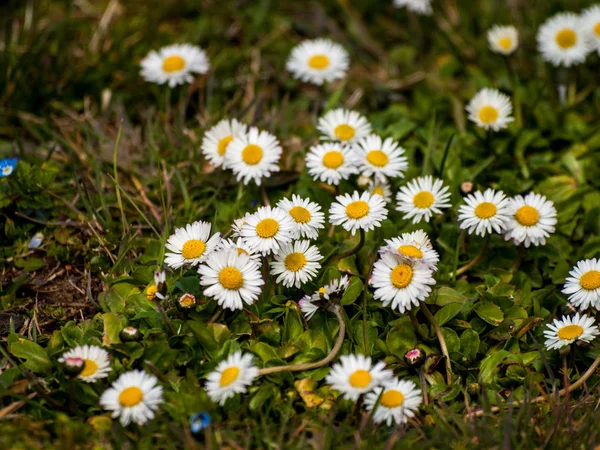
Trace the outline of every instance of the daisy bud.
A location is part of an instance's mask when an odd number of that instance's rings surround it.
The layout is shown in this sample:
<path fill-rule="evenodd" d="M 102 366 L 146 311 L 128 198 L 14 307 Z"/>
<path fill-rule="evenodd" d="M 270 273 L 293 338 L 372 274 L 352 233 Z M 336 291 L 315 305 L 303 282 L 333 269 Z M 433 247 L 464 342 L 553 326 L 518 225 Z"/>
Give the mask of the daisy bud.
<path fill-rule="evenodd" d="M 133 327 L 126 327 L 121 330 L 121 331 L 119 335 L 120 339 L 123 342 L 127 342 L 138 341 L 142 338 L 141 334 L 137 328 Z"/>
<path fill-rule="evenodd" d="M 462 192 L 465 193 L 469 193 L 471 192 L 473 187 L 473 183 L 470 181 L 466 181 L 462 183 L 460 187 Z"/>
<path fill-rule="evenodd" d="M 414 348 L 405 353 L 404 360 L 406 364 L 414 368 L 419 368 L 424 364 L 425 360 L 425 352 L 418 348 Z"/>
<path fill-rule="evenodd" d="M 166 298 L 167 294 L 166 275 L 166 271 L 157 271 L 155 274 L 155 279 L 156 291 L 154 295 L 158 298 L 162 300 Z"/>
<path fill-rule="evenodd" d="M 61 360 L 63 368 L 68 375 L 75 377 L 79 375 L 83 371 L 85 364 L 84 358 L 79 357 L 66 357 Z"/>
<path fill-rule="evenodd" d="M 187 293 L 185 293 L 178 299 L 178 303 L 177 304 L 180 309 L 184 310 L 188 310 L 194 307 L 197 303 L 195 296 L 191 294 Z"/>

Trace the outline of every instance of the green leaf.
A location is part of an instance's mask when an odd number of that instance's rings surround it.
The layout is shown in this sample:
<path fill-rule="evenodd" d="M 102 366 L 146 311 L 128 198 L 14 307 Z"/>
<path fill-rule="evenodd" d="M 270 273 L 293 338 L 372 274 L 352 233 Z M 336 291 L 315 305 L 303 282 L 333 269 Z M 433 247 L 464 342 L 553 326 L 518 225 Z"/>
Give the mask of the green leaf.
<path fill-rule="evenodd" d="M 479 378 L 482 383 L 490 383 L 494 382 L 497 378 L 499 373 L 500 364 L 506 357 L 511 356 L 509 352 L 505 350 L 500 350 L 493 353 L 484 358 L 480 365 L 480 371 Z"/>
<path fill-rule="evenodd" d="M 480 342 L 479 334 L 475 331 L 471 329 L 467 329 L 461 334 L 460 339 L 461 352 L 466 356 L 471 358 L 475 357 L 479 350 Z"/>
<path fill-rule="evenodd" d="M 404 317 L 397 321 L 395 326 L 387 333 L 386 342 L 389 352 L 400 358 L 403 358 L 406 352 L 416 347 L 417 343 L 415 332 L 409 318 L 408 317 Z"/>
<path fill-rule="evenodd" d="M 476 314 L 482 319 L 488 323 L 492 325 L 497 326 L 504 320 L 504 314 L 499 306 L 491 302 L 485 301 L 481 301 L 475 308 Z"/>
<path fill-rule="evenodd" d="M 41 346 L 14 333 L 9 336 L 9 350 L 12 355 L 25 360 L 23 366 L 32 371 L 38 373 L 49 373 L 52 367 L 52 364 L 45 350 Z"/>
<path fill-rule="evenodd" d="M 351 277 L 348 287 L 344 293 L 341 299 L 341 305 L 348 305 L 354 303 L 361 294 L 363 292 L 364 286 L 363 282 L 357 277 Z"/>
<path fill-rule="evenodd" d="M 458 303 L 450 303 L 440 309 L 434 316 L 439 326 L 442 326 L 456 316 L 462 309 L 462 305 Z"/>
<path fill-rule="evenodd" d="M 120 343 L 119 333 L 123 327 L 120 318 L 117 314 L 110 312 L 102 315 L 104 323 L 104 331 L 102 339 L 102 344 L 107 346 L 116 343 Z"/>
<path fill-rule="evenodd" d="M 440 306 L 444 306 L 453 303 L 463 303 L 467 301 L 467 299 L 464 295 L 457 291 L 449 287 L 443 286 L 436 291 L 436 294 L 431 303 Z"/>
<path fill-rule="evenodd" d="M 443 336 L 446 342 L 446 345 L 449 352 L 460 352 L 460 341 L 457 334 L 453 329 L 441 327 L 441 331 Z"/>

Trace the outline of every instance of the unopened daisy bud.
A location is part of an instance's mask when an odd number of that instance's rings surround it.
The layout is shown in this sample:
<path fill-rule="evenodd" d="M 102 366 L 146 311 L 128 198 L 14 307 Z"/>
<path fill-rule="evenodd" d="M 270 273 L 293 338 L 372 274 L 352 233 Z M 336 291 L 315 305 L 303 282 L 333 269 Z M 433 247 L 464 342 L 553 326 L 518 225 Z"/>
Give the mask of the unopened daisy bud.
<path fill-rule="evenodd" d="M 462 183 L 461 182 L 460 188 L 463 193 L 467 193 L 467 194 L 471 192 L 473 188 L 473 183 L 470 181 L 466 181 Z"/>
<path fill-rule="evenodd" d="M 83 358 L 79 357 L 66 357 L 61 359 L 62 365 L 65 372 L 70 376 L 75 377 L 79 375 L 83 371 L 85 364 Z"/>
<path fill-rule="evenodd" d="M 406 364 L 414 368 L 419 368 L 424 364 L 425 360 L 425 352 L 418 348 L 414 348 L 405 353 L 404 360 Z"/>
<path fill-rule="evenodd" d="M 187 293 L 184 293 L 178 300 L 178 307 L 183 310 L 188 310 L 192 308 L 196 305 L 197 302 L 195 296 L 191 294 Z"/>
<path fill-rule="evenodd" d="M 141 334 L 137 328 L 133 327 L 126 327 L 121 330 L 121 331 L 119 335 L 121 341 L 124 342 L 128 342 L 137 341 L 141 340 Z"/>
<path fill-rule="evenodd" d="M 478 395 L 481 391 L 481 386 L 476 382 L 472 382 L 467 384 L 467 392 L 471 395 Z"/>
<path fill-rule="evenodd" d="M 367 176 L 362 175 L 358 177 L 357 181 L 357 185 L 362 188 L 364 188 L 368 186 L 371 182 L 371 178 Z"/>

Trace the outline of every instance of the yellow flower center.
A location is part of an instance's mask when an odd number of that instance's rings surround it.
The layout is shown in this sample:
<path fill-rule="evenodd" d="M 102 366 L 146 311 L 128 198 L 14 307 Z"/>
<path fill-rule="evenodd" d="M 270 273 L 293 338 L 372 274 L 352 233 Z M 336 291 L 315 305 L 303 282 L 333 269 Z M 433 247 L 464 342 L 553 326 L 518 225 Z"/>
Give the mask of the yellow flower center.
<path fill-rule="evenodd" d="M 239 368 L 235 366 L 231 366 L 233 367 L 229 367 L 222 372 L 220 381 L 220 385 L 221 387 L 225 387 L 229 385 L 235 381 L 238 377 L 240 372 Z"/>
<path fill-rule="evenodd" d="M 374 166 L 379 167 L 383 167 L 387 165 L 389 161 L 388 155 L 384 152 L 380 150 L 373 150 L 368 152 L 367 157 L 368 162 Z"/>
<path fill-rule="evenodd" d="M 290 209 L 289 213 L 292 217 L 297 223 L 303 223 L 301 224 L 308 223 L 311 219 L 311 214 L 306 208 L 298 206 L 294 206 L 294 207 Z"/>
<path fill-rule="evenodd" d="M 397 289 L 402 289 L 409 285 L 412 279 L 413 275 L 413 271 L 411 267 L 407 264 L 402 263 L 397 265 L 392 271 L 390 277 L 392 283 Z"/>
<path fill-rule="evenodd" d="M 271 238 L 276 235 L 279 229 L 279 223 L 275 220 L 271 218 L 267 218 L 260 221 L 256 226 L 256 231 L 259 237 L 264 238 Z"/>
<path fill-rule="evenodd" d="M 355 129 L 351 126 L 347 124 L 341 124 L 335 127 L 334 131 L 335 135 L 341 140 L 345 141 L 353 138 L 355 134 Z"/>
<path fill-rule="evenodd" d="M 324 166 L 330 169 L 336 169 L 342 165 L 344 161 L 344 157 L 342 153 L 338 151 L 329 151 L 324 154 L 322 162 Z"/>
<path fill-rule="evenodd" d="M 349 381 L 352 386 L 356 388 L 364 388 L 368 387 L 372 380 L 372 376 L 370 375 L 369 371 L 363 370 L 357 370 L 350 376 Z"/>
<path fill-rule="evenodd" d="M 143 392 L 137 387 L 128 387 L 121 392 L 118 398 L 120 404 L 124 407 L 132 407 L 140 403 L 143 399 Z"/>
<path fill-rule="evenodd" d="M 80 374 L 81 376 L 85 377 L 90 376 L 96 373 L 98 366 L 96 362 L 92 360 L 86 359 L 84 359 L 84 368 Z"/>
<path fill-rule="evenodd" d="M 322 295 L 326 294 L 326 288 L 324 287 L 322 287 L 318 289 L 319 294 L 323 294 Z"/>
<path fill-rule="evenodd" d="M 248 255 L 248 252 L 242 248 L 238 247 L 237 250 L 238 256 L 242 256 L 240 255 L 244 254 Z"/>
<path fill-rule="evenodd" d="M 371 193 L 373 195 L 379 195 L 383 197 L 384 197 L 384 191 L 382 186 L 378 186 L 374 188 Z"/>
<path fill-rule="evenodd" d="M 231 290 L 239 290 L 244 284 L 243 276 L 239 269 L 232 267 L 224 267 L 219 273 L 219 281 L 222 286 L 226 289 Z"/>
<path fill-rule="evenodd" d="M 476 206 L 474 211 L 476 216 L 482 219 L 487 219 L 492 217 L 496 214 L 497 210 L 496 206 L 490 202 L 482 202 Z"/>
<path fill-rule="evenodd" d="M 518 223 L 524 226 L 532 226 L 538 223 L 539 219 L 539 212 L 533 207 L 526 205 L 519 208 L 516 213 L 515 217 Z"/>
<path fill-rule="evenodd" d="M 195 299 L 196 298 L 191 295 L 185 294 L 187 295 L 184 295 L 180 298 L 179 303 L 184 307 L 188 308 L 195 305 Z"/>
<path fill-rule="evenodd" d="M 595 24 L 594 28 L 594 32 L 596 35 L 596 36 L 600 37 L 600 22 L 599 22 Z"/>
<path fill-rule="evenodd" d="M 412 245 L 403 245 L 398 248 L 398 252 L 405 256 L 409 257 L 418 258 L 422 258 L 423 256 L 423 252 L 416 247 Z"/>
<path fill-rule="evenodd" d="M 392 389 L 383 393 L 381 397 L 380 404 L 385 407 L 390 408 L 394 408 L 402 405 L 404 401 L 404 396 L 401 392 L 397 390 Z"/>
<path fill-rule="evenodd" d="M 163 71 L 170 73 L 179 71 L 183 69 L 186 65 L 185 61 L 182 57 L 175 55 L 168 57 L 164 59 L 163 64 Z"/>
<path fill-rule="evenodd" d="M 494 107 L 489 105 L 485 105 L 487 106 L 482 107 L 479 112 L 479 120 L 485 124 L 489 124 L 495 122 L 498 118 L 498 110 Z"/>
<path fill-rule="evenodd" d="M 326 68 L 329 66 L 330 62 L 329 58 L 325 55 L 314 55 L 309 59 L 308 64 L 309 66 L 314 69 L 321 70 Z"/>
<path fill-rule="evenodd" d="M 218 151 L 219 155 L 224 156 L 226 152 L 227 148 L 229 144 L 233 139 L 233 136 L 230 135 L 223 138 L 218 142 Z"/>
<path fill-rule="evenodd" d="M 254 165 L 258 164 L 261 160 L 263 156 L 263 151 L 261 147 L 254 144 L 250 144 L 244 148 L 242 152 L 242 158 L 245 163 L 249 165 Z"/>
<path fill-rule="evenodd" d="M 150 285 L 152 286 L 148 286 L 146 290 L 146 298 L 149 300 L 153 300 L 157 291 L 157 286 L 155 285 Z"/>
<path fill-rule="evenodd" d="M 583 274 L 580 278 L 580 283 L 581 287 L 587 290 L 594 290 L 600 287 L 600 272 L 595 270 L 591 270 Z"/>
<path fill-rule="evenodd" d="M 184 243 L 182 250 L 182 256 L 187 259 L 194 259 L 200 257 L 205 252 L 206 246 L 204 242 L 196 239 L 192 239 Z"/>
<path fill-rule="evenodd" d="M 364 201 L 355 201 L 350 203 L 346 207 L 346 212 L 347 216 L 353 219 L 359 219 L 366 216 L 369 212 L 369 208 L 368 204 Z"/>
<path fill-rule="evenodd" d="M 584 330 L 581 326 L 574 324 L 565 326 L 558 330 L 558 338 L 566 340 L 571 340 L 576 338 L 582 335 Z"/>
<path fill-rule="evenodd" d="M 300 270 L 305 266 L 307 261 L 305 255 L 299 252 L 294 252 L 286 256 L 284 262 L 286 269 L 292 272 L 296 272 Z"/>
<path fill-rule="evenodd" d="M 504 37 L 500 39 L 499 38 L 498 44 L 500 47 L 507 51 L 508 50 L 511 48 L 512 44 L 512 39 L 508 37 Z"/>
<path fill-rule="evenodd" d="M 414 205 L 418 208 L 423 209 L 429 208 L 434 202 L 434 197 L 432 193 L 428 191 L 421 191 L 414 196 L 413 201 Z"/>
<path fill-rule="evenodd" d="M 563 49 L 567 49 L 572 47 L 576 45 L 577 41 L 577 35 L 575 31 L 569 28 L 565 28 L 558 32 L 555 37 L 557 45 Z"/>

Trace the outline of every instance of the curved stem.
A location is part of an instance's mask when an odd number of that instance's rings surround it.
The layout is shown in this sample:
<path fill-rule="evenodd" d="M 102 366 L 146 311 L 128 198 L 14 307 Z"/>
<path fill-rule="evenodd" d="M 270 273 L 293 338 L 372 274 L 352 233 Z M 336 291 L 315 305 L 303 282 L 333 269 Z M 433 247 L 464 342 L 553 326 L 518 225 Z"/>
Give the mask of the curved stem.
<path fill-rule="evenodd" d="M 457 276 L 461 275 L 472 268 L 473 267 L 481 260 L 483 256 L 486 252 L 489 244 L 489 239 L 486 239 L 480 251 L 475 257 L 474 259 L 457 270 L 455 276 Z"/>
<path fill-rule="evenodd" d="M 360 238 L 359 242 L 356 247 L 353 248 L 337 256 L 337 259 L 340 260 L 355 254 L 363 247 L 365 240 L 365 233 L 363 229 L 362 228 L 358 231 L 360 231 Z"/>
<path fill-rule="evenodd" d="M 337 318 L 340 326 L 335 344 L 330 353 L 324 358 L 322 360 L 310 363 L 295 364 L 282 366 L 277 366 L 265 368 L 259 370 L 259 376 L 286 371 L 302 371 L 309 370 L 321 367 L 327 364 L 333 360 L 339 352 L 343 343 L 345 335 L 345 324 L 341 312 L 341 306 L 336 306 L 333 311 Z"/>
<path fill-rule="evenodd" d="M 425 303 L 421 303 L 420 308 L 430 322 L 434 329 L 439 342 L 442 353 L 445 358 L 446 374 L 447 384 L 450 385 L 452 384 L 452 375 L 451 362 L 445 339 L 437 322 Z"/>
<path fill-rule="evenodd" d="M 561 389 L 558 393 L 558 397 L 562 397 L 581 387 L 585 382 L 596 370 L 600 365 L 600 354 L 599 354 L 584 374 L 575 382 L 566 388 Z M 489 412 L 494 413 L 500 411 L 502 408 L 510 405 L 518 407 L 526 403 L 533 404 L 542 403 L 548 400 L 545 395 L 541 395 L 529 401 L 526 400 L 507 403 L 501 406 L 495 406 L 490 408 Z M 469 417 L 479 417 L 484 415 L 487 412 L 483 410 L 478 410 L 466 415 Z"/>

